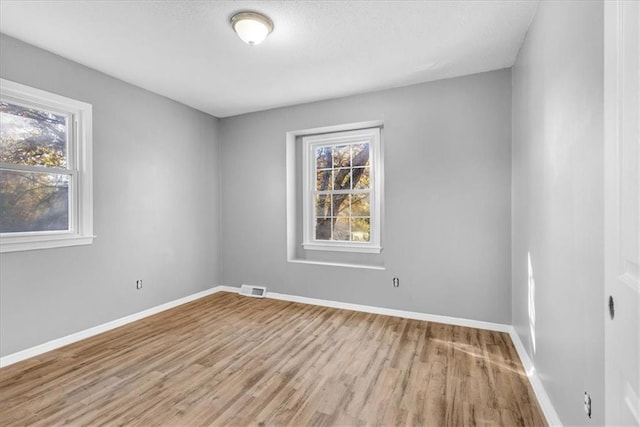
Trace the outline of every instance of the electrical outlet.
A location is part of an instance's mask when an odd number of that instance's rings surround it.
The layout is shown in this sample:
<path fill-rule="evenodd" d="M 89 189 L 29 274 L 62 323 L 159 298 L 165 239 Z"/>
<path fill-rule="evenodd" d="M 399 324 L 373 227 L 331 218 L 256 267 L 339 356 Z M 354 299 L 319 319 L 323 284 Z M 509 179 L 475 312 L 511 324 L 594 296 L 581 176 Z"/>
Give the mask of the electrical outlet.
<path fill-rule="evenodd" d="M 142 289 L 142 280 L 136 280 L 136 289 L 138 290 Z"/>
<path fill-rule="evenodd" d="M 394 277 L 393 280 L 393 287 L 397 288 L 398 287 L 400 286 L 399 278 L 398 277 Z"/>
<path fill-rule="evenodd" d="M 590 395 L 586 392 L 584 394 L 584 409 L 586 414 L 590 419 L 592 415 L 591 400 Z"/>

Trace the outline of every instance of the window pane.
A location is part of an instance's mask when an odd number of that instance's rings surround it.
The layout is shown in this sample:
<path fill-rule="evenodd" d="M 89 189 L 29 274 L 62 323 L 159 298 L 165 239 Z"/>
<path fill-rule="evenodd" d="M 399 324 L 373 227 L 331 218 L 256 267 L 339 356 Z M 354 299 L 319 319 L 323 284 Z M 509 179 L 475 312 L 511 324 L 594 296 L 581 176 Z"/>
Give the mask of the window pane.
<path fill-rule="evenodd" d="M 332 218 L 317 218 L 316 221 L 316 240 L 331 240 L 331 232 Z"/>
<path fill-rule="evenodd" d="M 361 242 L 370 242 L 370 218 L 353 218 L 351 221 L 351 240 Z"/>
<path fill-rule="evenodd" d="M 368 143 L 361 143 L 359 144 L 353 144 L 352 148 L 353 150 L 353 157 L 352 166 L 354 167 L 369 166 L 369 154 L 370 148 Z"/>
<path fill-rule="evenodd" d="M 332 147 L 319 147 L 315 149 L 316 165 L 316 169 L 332 168 Z"/>
<path fill-rule="evenodd" d="M 340 194 L 338 195 L 333 195 L 333 211 L 332 216 L 349 216 L 351 211 L 350 204 L 350 194 Z"/>
<path fill-rule="evenodd" d="M 370 216 L 370 205 L 369 194 L 353 194 L 351 200 L 351 216 Z"/>
<path fill-rule="evenodd" d="M 354 168 L 352 172 L 353 180 L 353 189 L 366 189 L 370 188 L 370 170 L 369 166 L 364 168 Z"/>
<path fill-rule="evenodd" d="M 69 175 L 11 171 L 1 170 L 0 175 L 0 233 L 13 232 L 69 230 Z"/>
<path fill-rule="evenodd" d="M 321 170 L 317 172 L 316 185 L 316 189 L 319 191 L 333 190 L 332 174 L 332 170 Z"/>
<path fill-rule="evenodd" d="M 67 168 L 67 117 L 35 109 L 20 106 L 0 101 L 0 162 L 24 165 Z"/>
<path fill-rule="evenodd" d="M 317 217 L 327 217 L 331 216 L 331 195 L 315 195 L 315 212 Z"/>
<path fill-rule="evenodd" d="M 334 218 L 333 239 L 331 240 L 349 241 L 350 235 L 350 222 L 349 218 L 339 218 L 335 219 Z"/>
<path fill-rule="evenodd" d="M 340 146 L 333 146 L 333 168 L 348 167 L 351 165 L 351 145 L 342 145 Z"/>
<path fill-rule="evenodd" d="M 339 169 L 334 171 L 335 180 L 334 181 L 334 190 L 347 190 L 351 189 L 350 184 L 351 178 L 350 169 Z"/>

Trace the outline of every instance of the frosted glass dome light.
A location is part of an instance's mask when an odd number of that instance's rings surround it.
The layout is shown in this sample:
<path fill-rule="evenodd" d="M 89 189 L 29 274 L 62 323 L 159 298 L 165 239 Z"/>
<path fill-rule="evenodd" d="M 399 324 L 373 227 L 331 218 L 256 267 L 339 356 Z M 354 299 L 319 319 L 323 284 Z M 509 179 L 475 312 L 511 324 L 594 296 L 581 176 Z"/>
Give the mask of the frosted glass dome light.
<path fill-rule="evenodd" d="M 273 23 L 269 17 L 256 12 L 246 11 L 244 12 L 240 12 L 233 15 L 230 22 L 233 29 L 244 42 L 252 46 L 257 45 L 264 41 L 267 36 L 273 31 Z"/>

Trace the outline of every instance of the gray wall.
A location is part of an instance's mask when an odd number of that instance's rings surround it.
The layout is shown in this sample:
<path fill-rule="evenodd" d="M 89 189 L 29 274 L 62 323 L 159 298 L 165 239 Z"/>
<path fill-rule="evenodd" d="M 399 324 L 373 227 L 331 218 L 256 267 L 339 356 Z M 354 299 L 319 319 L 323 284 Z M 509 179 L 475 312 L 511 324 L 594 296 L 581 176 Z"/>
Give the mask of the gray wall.
<path fill-rule="evenodd" d="M 209 288 L 219 283 L 219 147 L 216 118 L 79 65 L 6 36 L 0 37 L 0 74 L 4 78 L 93 104 L 94 144 L 94 231 L 97 236 L 93 245 L 2 254 L 0 258 L 0 354 L 5 355 Z M 140 292 L 135 289 L 135 279 L 143 279 L 144 286 Z"/>
<path fill-rule="evenodd" d="M 513 322 L 562 421 L 568 425 L 603 425 L 603 356 L 604 352 L 603 279 L 603 2 L 572 2 L 542 2 L 513 69 L 513 225 Z M 582 402 L 584 391 L 590 392 L 593 400 L 593 419 L 589 420 L 583 412 Z M 531 272 L 528 265 L 528 255 L 531 260 Z"/>
<path fill-rule="evenodd" d="M 227 118 L 220 120 L 220 138 L 222 142 L 222 283 L 226 285 L 254 284 L 265 285 L 272 291 L 311 297 L 504 323 L 511 322 L 510 238 L 511 84 L 510 69 L 490 72 L 362 95 Z M 286 184 L 285 132 L 369 120 L 384 120 L 383 138 L 385 162 L 385 186 L 384 271 L 331 266 L 288 263 L 286 241 Z M 392 288 L 393 276 L 400 277 L 401 288 Z"/>

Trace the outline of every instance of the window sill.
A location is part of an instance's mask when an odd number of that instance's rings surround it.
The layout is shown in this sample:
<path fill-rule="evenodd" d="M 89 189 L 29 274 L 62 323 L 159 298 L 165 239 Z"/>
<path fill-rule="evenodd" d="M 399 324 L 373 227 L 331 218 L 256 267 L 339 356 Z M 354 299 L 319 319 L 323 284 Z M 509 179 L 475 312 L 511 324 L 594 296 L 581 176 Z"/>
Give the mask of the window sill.
<path fill-rule="evenodd" d="M 335 267 L 341 267 L 362 269 L 379 270 L 386 270 L 385 266 L 379 266 L 359 264 L 345 263 L 336 263 L 332 262 L 316 261 L 296 259 L 289 259 L 288 262 L 302 264 L 317 265 Z"/>
<path fill-rule="evenodd" d="M 363 246 L 343 244 L 327 244 L 307 243 L 303 243 L 302 247 L 306 250 L 328 251 L 337 252 L 344 252 L 365 253 L 369 253 L 378 254 L 382 252 L 382 247 L 378 246 Z"/>
<path fill-rule="evenodd" d="M 0 253 L 45 249 L 92 244 L 95 236 L 62 235 L 46 235 L 48 236 L 14 237 L 0 237 Z"/>

